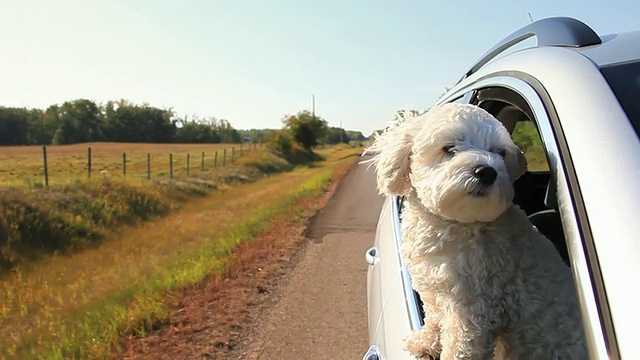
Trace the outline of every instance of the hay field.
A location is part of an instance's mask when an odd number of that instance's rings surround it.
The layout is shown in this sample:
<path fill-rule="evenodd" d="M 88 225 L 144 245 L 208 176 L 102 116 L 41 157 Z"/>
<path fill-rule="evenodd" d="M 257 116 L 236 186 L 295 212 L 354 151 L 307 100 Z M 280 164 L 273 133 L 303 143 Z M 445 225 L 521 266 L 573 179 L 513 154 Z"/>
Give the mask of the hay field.
<path fill-rule="evenodd" d="M 189 154 L 189 172 L 199 172 L 203 166 L 205 170 L 231 163 L 232 153 L 235 158 L 249 150 L 249 144 L 151 144 L 129 143 L 84 143 L 82 144 L 50 146 L 46 147 L 49 184 L 63 184 L 88 178 L 88 149 L 91 148 L 91 176 L 123 177 L 123 154 L 126 154 L 126 177 L 134 179 L 147 179 L 147 155 L 150 159 L 150 178 L 170 177 L 170 153 L 173 158 L 173 175 L 177 177 L 187 175 L 187 154 Z M 0 186 L 30 186 L 39 187 L 44 185 L 44 163 L 42 146 L 10 146 L 0 148 Z"/>

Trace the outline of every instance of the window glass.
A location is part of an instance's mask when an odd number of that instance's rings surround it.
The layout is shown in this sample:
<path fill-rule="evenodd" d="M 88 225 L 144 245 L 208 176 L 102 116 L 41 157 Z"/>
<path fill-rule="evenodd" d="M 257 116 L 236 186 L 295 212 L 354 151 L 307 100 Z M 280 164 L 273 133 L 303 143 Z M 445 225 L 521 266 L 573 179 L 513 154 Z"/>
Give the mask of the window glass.
<path fill-rule="evenodd" d="M 616 65 L 612 65 L 601 69 L 602 73 L 611 87 L 635 129 L 636 133 L 640 133 L 640 104 L 638 100 L 640 96 L 640 61 Z"/>
<path fill-rule="evenodd" d="M 548 172 L 549 170 L 548 164 L 542 142 L 538 132 L 533 122 L 526 120 L 516 122 L 512 135 L 513 140 L 516 144 L 524 153 L 528 163 L 528 170 L 532 172 Z"/>

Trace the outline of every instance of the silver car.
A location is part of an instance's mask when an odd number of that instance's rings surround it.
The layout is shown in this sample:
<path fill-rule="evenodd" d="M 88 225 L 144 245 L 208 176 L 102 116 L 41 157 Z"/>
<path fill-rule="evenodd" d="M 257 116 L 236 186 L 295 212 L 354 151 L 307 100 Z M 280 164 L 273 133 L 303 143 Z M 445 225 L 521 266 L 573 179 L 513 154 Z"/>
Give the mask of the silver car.
<path fill-rule="evenodd" d="M 548 18 L 533 23 L 506 37 L 470 68 L 456 85 L 439 99 L 437 104 L 453 102 L 475 104 L 490 112 L 505 125 L 524 152 L 530 165 L 529 172 L 516 181 L 514 202 L 527 212 L 532 223 L 551 240 L 572 270 L 580 301 L 590 357 L 594 359 L 640 359 L 640 347 L 636 344 L 640 318 L 636 287 L 640 282 L 640 186 L 637 182 L 640 176 L 640 31 L 600 36 L 584 23 L 571 18 Z M 423 314 L 419 297 L 411 288 L 411 279 L 400 258 L 402 197 L 388 197 L 380 215 L 374 246 L 365 255 L 368 264 L 368 299 L 370 348 L 363 359 L 403 360 L 412 358 L 403 348 L 403 340 L 412 330 L 421 328 Z"/>

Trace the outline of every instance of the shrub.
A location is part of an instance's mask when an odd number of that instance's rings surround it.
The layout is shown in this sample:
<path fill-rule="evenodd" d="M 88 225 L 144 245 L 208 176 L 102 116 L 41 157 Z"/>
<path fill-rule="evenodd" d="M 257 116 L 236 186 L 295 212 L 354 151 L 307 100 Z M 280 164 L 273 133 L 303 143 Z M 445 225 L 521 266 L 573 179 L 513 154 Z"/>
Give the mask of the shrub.
<path fill-rule="evenodd" d="M 270 133 L 267 138 L 267 148 L 283 153 L 281 154 L 288 154 L 291 152 L 293 145 L 293 138 L 289 132 L 281 130 L 279 130 Z"/>

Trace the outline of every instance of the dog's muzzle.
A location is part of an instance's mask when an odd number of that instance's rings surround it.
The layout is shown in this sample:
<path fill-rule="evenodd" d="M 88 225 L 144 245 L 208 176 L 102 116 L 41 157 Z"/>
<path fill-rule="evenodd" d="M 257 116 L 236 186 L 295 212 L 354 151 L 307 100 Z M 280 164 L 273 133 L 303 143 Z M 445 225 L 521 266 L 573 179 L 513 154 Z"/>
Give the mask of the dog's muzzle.
<path fill-rule="evenodd" d="M 495 181 L 497 177 L 497 171 L 493 167 L 489 166 L 482 165 L 474 168 L 473 173 L 474 177 L 476 177 L 482 185 L 487 186 L 492 185 Z"/>
<path fill-rule="evenodd" d="M 497 178 L 497 171 L 493 167 L 485 165 L 481 165 L 474 168 L 471 172 L 472 176 L 472 180 L 467 183 L 469 194 L 475 196 L 482 197 L 486 195 L 491 187 L 495 182 Z"/>

